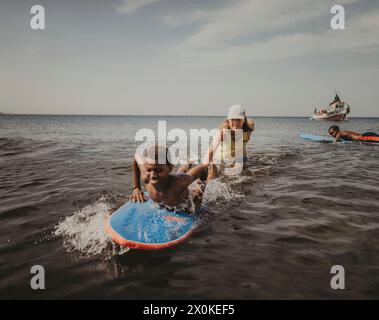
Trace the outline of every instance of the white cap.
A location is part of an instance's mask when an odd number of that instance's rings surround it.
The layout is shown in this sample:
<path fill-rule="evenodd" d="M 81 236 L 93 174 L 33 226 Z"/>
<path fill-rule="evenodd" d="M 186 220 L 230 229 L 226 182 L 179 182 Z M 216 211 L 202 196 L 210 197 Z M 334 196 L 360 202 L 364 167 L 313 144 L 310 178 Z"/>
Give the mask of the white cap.
<path fill-rule="evenodd" d="M 227 119 L 228 117 L 229 121 L 231 119 L 245 119 L 245 109 L 240 105 L 234 105 L 229 108 Z"/>

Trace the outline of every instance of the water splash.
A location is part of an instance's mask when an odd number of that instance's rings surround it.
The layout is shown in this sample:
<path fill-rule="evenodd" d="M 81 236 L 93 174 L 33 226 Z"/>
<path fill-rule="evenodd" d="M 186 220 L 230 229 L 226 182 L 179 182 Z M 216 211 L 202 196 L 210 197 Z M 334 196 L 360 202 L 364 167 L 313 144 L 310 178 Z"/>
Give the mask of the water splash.
<path fill-rule="evenodd" d="M 239 199 L 244 197 L 244 195 L 240 193 L 234 186 L 242 182 L 243 178 L 239 177 L 233 181 L 230 177 L 228 181 L 223 181 L 219 178 L 209 181 L 205 190 L 204 196 L 203 200 L 204 204 L 208 204 L 216 202 L 225 201 L 225 202 Z"/>
<path fill-rule="evenodd" d="M 78 211 L 73 215 L 66 218 L 58 224 L 54 233 L 55 235 L 63 238 L 63 244 L 67 251 L 79 253 L 85 257 L 90 257 L 96 255 L 105 254 L 106 258 L 126 253 L 130 249 L 121 247 L 113 243 L 105 232 L 104 228 L 105 220 L 109 217 L 111 210 L 111 206 L 106 197 L 102 196 L 92 204 L 86 206 Z"/>

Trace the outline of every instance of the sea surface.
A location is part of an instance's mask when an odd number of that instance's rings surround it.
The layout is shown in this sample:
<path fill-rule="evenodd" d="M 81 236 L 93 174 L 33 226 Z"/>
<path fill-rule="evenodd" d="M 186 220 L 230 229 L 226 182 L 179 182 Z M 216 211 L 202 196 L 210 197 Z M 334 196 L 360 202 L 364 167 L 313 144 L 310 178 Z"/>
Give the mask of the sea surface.
<path fill-rule="evenodd" d="M 379 147 L 359 144 L 328 144 L 300 140 L 300 132 L 327 135 L 327 128 L 333 123 L 312 121 L 307 118 L 253 118 L 256 129 L 248 146 L 249 156 L 247 172 L 237 177 L 222 177 L 208 183 L 204 201 L 207 206 L 207 212 L 203 222 L 188 240 L 174 247 L 157 251 L 143 251 L 123 249 L 112 243 L 104 232 L 104 221 L 111 212 L 127 202 L 132 191 L 131 168 L 133 154 L 140 142 L 135 141 L 136 132 L 143 127 L 157 132 L 158 120 L 167 121 L 167 129 L 180 128 L 189 134 L 190 129 L 217 128 L 224 118 L 216 117 L 74 116 L 0 115 L 0 299 L 63 299 L 91 298 L 106 299 L 379 299 Z M 340 124 L 342 128 L 360 132 L 379 131 L 379 118 L 352 118 Z M 45 270 L 45 290 L 32 290 L 30 285 L 32 265 L 42 265 Z M 345 290 L 333 290 L 330 285 L 332 265 L 341 265 L 345 271 Z"/>

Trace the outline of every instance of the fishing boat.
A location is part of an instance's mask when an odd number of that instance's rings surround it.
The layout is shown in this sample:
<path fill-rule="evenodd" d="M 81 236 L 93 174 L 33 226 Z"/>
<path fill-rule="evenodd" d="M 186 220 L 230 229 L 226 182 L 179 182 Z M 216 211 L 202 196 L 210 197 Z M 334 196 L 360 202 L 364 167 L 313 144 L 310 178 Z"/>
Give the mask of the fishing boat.
<path fill-rule="evenodd" d="M 340 121 L 347 120 L 347 116 L 350 112 L 350 105 L 340 100 L 338 94 L 336 94 L 334 100 L 330 103 L 328 109 L 322 108 L 319 110 L 315 109 L 314 112 L 313 116 L 310 118 L 313 120 L 321 120 L 336 121 Z"/>

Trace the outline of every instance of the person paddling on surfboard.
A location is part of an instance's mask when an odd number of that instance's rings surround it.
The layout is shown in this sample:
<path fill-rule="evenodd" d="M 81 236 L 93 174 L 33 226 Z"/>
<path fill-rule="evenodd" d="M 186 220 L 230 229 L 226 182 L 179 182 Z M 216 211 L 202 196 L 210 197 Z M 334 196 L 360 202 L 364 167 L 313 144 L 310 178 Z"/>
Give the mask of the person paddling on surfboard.
<path fill-rule="evenodd" d="M 367 132 L 362 134 L 356 132 L 350 131 L 345 131 L 347 130 L 342 131 L 338 126 L 334 125 L 334 126 L 329 127 L 328 132 L 331 136 L 335 138 L 335 142 L 340 142 L 341 140 L 354 141 L 378 142 L 379 142 L 379 135 L 375 133 L 371 132 Z"/>
<path fill-rule="evenodd" d="M 201 207 L 202 197 L 205 187 L 205 183 L 208 173 L 208 165 L 198 165 L 191 168 L 189 166 L 187 171 L 175 175 L 171 173 L 173 169 L 173 165 L 170 161 L 169 150 L 164 146 L 155 145 L 145 149 L 143 155 L 136 154 L 133 163 L 133 178 L 134 188 L 131 200 L 135 202 L 143 202 L 147 200 L 141 189 L 140 180 L 144 182 L 146 190 L 152 200 L 164 206 L 169 209 L 177 211 L 187 211 L 194 212 Z M 199 188 L 193 193 L 190 192 L 188 186 L 199 179 Z M 162 158 L 164 163 L 159 163 Z"/>

